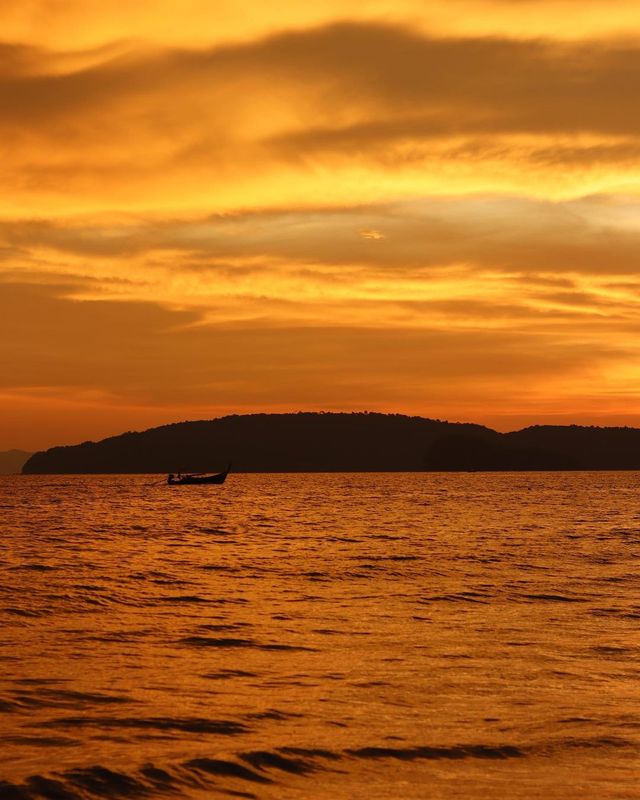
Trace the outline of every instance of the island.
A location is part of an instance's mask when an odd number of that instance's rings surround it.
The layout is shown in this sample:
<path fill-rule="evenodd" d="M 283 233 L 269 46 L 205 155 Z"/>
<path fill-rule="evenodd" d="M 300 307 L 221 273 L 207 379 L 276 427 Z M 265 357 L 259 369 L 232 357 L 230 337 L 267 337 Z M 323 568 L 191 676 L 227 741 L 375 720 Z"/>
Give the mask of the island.
<path fill-rule="evenodd" d="M 180 422 L 139 432 L 129 432 L 99 441 L 52 448 L 32 455 L 23 466 L 23 474 L 61 474 L 154 473 L 218 471 L 232 461 L 234 472 L 324 472 L 550 470 L 640 470 L 640 429 L 624 427 L 534 426 L 505 434 L 477 424 L 449 422 L 399 414 L 302 412 L 298 413 L 232 415 L 210 420 Z"/>

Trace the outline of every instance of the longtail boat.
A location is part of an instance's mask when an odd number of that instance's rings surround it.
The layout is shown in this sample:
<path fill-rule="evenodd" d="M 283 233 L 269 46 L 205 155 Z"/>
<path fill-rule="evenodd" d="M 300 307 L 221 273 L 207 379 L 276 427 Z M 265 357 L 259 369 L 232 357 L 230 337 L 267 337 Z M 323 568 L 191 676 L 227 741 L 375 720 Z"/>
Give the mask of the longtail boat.
<path fill-rule="evenodd" d="M 232 465 L 230 463 L 224 472 L 209 475 L 200 473 L 193 473 L 183 475 L 179 473 L 176 477 L 172 474 L 168 475 L 167 483 L 170 485 L 188 485 L 211 484 L 220 485 L 224 483 Z"/>

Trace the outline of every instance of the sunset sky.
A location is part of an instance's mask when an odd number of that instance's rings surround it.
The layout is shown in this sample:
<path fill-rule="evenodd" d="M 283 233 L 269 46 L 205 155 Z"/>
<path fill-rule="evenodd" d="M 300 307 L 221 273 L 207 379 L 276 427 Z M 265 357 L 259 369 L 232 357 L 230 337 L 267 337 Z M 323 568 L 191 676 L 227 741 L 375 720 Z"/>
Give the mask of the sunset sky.
<path fill-rule="evenodd" d="M 478 422 L 506 431 L 533 423 L 640 424 L 640 14 L 637 0 L 324 0 L 253 0 L 0 0 L 0 334 L 0 448 L 37 449 L 175 421 L 257 411 L 376 410 Z"/>

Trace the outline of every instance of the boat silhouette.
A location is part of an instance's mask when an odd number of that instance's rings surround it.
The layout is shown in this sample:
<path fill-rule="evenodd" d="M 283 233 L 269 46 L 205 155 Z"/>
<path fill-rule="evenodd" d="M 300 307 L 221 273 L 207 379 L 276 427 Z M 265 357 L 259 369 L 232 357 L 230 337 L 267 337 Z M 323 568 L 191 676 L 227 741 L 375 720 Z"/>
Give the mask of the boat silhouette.
<path fill-rule="evenodd" d="M 168 485 L 176 486 L 177 485 L 200 485 L 204 484 L 213 485 L 220 485 L 224 483 L 232 465 L 229 464 L 224 472 L 216 474 L 192 473 L 183 475 L 178 473 L 177 477 L 170 473 L 167 480 Z"/>

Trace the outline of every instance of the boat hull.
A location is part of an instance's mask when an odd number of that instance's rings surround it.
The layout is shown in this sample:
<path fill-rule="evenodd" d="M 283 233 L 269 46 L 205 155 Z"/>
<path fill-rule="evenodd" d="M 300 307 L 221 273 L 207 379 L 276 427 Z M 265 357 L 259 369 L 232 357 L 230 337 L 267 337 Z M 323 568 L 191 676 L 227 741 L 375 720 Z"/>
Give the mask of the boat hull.
<path fill-rule="evenodd" d="M 224 483 L 227 477 L 229 471 L 228 469 L 222 473 L 206 476 L 195 476 L 187 475 L 178 479 L 170 477 L 168 480 L 168 485 L 173 486 L 196 485 L 220 485 Z"/>

